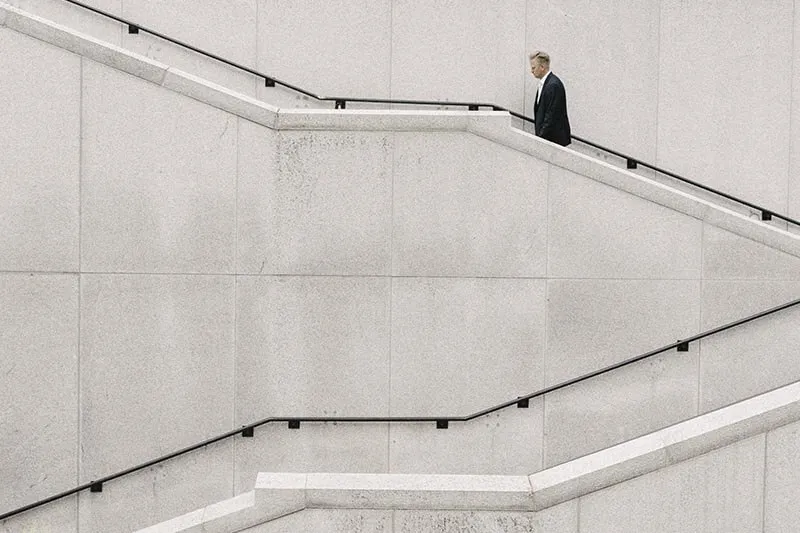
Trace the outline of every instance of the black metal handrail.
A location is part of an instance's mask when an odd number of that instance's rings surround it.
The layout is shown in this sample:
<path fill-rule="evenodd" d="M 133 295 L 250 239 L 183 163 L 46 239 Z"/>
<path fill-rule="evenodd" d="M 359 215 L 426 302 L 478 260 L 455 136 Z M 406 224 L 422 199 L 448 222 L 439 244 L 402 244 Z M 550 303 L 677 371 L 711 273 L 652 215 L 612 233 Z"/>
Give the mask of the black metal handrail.
<path fill-rule="evenodd" d="M 299 429 L 302 423 L 435 423 L 438 429 L 447 429 L 450 422 L 468 422 L 475 419 L 515 405 L 520 408 L 528 408 L 530 400 L 545 395 L 662 353 L 675 349 L 680 352 L 689 351 L 689 344 L 800 304 L 800 298 L 693 336 L 583 375 L 563 382 L 465 416 L 396 417 L 272 417 L 263 419 L 152 460 L 105 477 L 85 483 L 75 488 L 0 515 L 0 521 L 88 489 L 92 492 L 102 492 L 103 484 L 135 472 L 139 471 L 237 435 L 244 437 L 253 437 L 255 428 L 270 423 L 288 423 L 288 429 Z"/>
<path fill-rule="evenodd" d="M 220 62 L 264 80 L 267 87 L 282 86 L 316 100 L 334 102 L 335 109 L 346 109 L 347 102 L 375 104 L 466 107 L 471 111 L 477 111 L 481 108 L 490 108 L 494 111 L 508 112 L 511 116 L 530 123 L 535 123 L 535 119 L 491 103 L 439 101 L 422 100 L 337 97 L 321 96 L 276 78 L 223 58 L 125 19 L 75 0 L 63 0 L 128 26 L 129 33 L 134 34 L 144 32 Z M 575 135 L 571 135 L 572 139 L 615 156 L 626 160 L 628 169 L 635 169 L 640 165 L 654 171 L 760 212 L 762 221 L 768 221 L 777 218 L 800 228 L 800 222 L 782 214 L 694 181 L 667 170 Z"/>

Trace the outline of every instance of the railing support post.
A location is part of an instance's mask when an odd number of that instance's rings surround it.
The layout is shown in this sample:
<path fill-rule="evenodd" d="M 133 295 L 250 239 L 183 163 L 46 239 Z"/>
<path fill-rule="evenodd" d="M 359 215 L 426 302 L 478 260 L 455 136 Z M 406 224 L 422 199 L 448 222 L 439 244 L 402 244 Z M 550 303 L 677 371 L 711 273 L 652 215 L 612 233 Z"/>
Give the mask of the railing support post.
<path fill-rule="evenodd" d="M 90 492 L 93 493 L 99 493 L 103 492 L 103 483 L 93 483 L 90 487 Z"/>
<path fill-rule="evenodd" d="M 688 352 L 689 350 L 689 343 L 687 342 L 681 342 L 677 347 L 677 351 L 680 352 Z"/>
<path fill-rule="evenodd" d="M 268 87 L 275 87 L 275 80 L 270 78 L 265 78 L 265 86 Z"/>
<path fill-rule="evenodd" d="M 627 169 L 636 169 L 638 168 L 638 164 L 636 160 L 631 159 L 627 159 Z"/>
<path fill-rule="evenodd" d="M 139 27 L 134 25 L 129 25 L 128 28 L 128 33 L 131 34 L 139 34 Z"/>
<path fill-rule="evenodd" d="M 298 420 L 290 420 L 288 423 L 288 428 L 291 429 L 299 429 L 300 427 L 300 421 Z"/>
<path fill-rule="evenodd" d="M 248 438 L 254 437 L 254 428 L 252 427 L 246 427 L 248 428 L 244 428 L 241 434 L 242 437 L 250 437 Z"/>
<path fill-rule="evenodd" d="M 469 111 L 478 111 L 479 109 L 480 108 L 476 105 L 469 105 L 468 108 Z"/>
<path fill-rule="evenodd" d="M 768 221 L 772 220 L 772 213 L 768 211 L 762 211 L 761 216 L 761 220 L 764 221 Z"/>
<path fill-rule="evenodd" d="M 520 408 L 529 408 L 529 399 L 522 399 L 517 402 L 517 407 Z"/>
<path fill-rule="evenodd" d="M 346 107 L 346 101 L 344 100 L 336 100 L 335 103 L 335 109 L 345 109 Z"/>
<path fill-rule="evenodd" d="M 448 429 L 449 424 L 447 420 L 437 420 L 436 425 L 437 429 Z"/>

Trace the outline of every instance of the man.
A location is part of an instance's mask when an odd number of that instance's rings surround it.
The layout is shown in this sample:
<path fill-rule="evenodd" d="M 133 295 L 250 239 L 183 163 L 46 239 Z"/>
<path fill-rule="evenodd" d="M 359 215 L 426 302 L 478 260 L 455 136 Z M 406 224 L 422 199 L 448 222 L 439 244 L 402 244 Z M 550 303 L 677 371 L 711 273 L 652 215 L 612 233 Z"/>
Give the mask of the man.
<path fill-rule="evenodd" d="M 550 71 L 550 56 L 544 52 L 538 51 L 529 55 L 531 72 L 539 82 L 534 106 L 535 134 L 545 139 L 565 147 L 571 143 L 571 132 L 567 112 L 567 107 L 565 89 L 560 79 Z"/>

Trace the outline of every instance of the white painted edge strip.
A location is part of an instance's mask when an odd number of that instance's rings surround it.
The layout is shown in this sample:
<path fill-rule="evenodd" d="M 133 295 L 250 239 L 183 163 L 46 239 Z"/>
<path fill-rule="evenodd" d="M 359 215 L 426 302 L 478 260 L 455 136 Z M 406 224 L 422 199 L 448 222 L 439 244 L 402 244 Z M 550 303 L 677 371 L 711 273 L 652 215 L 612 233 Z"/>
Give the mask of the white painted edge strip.
<path fill-rule="evenodd" d="M 541 159 L 549 163 L 698 219 L 800 258 L 800 236 L 695 197 L 639 175 L 551 143 L 511 127 L 511 116 L 505 112 L 366 110 L 333 110 L 281 109 L 142 56 L 82 34 L 0 2 L 0 21 L 4 26 L 146 80 L 272 129 L 287 130 L 405 131 L 423 132 L 430 131 L 468 132 L 504 146 Z"/>
<path fill-rule="evenodd" d="M 534 510 L 540 510 L 694 457 L 799 420 L 800 416 L 800 383 L 795 383 L 718 410 L 711 412 L 612 447 L 530 475 L 529 479 L 533 492 Z"/>
<path fill-rule="evenodd" d="M 225 528 L 229 530 L 233 525 L 233 521 L 242 522 L 242 513 L 253 514 L 255 499 L 255 492 L 251 491 L 235 497 L 180 516 L 162 523 L 139 530 L 138 533 L 161 533 L 176 532 L 213 531 L 214 522 L 224 521 Z M 263 522 L 263 517 L 259 516 L 252 525 Z"/>

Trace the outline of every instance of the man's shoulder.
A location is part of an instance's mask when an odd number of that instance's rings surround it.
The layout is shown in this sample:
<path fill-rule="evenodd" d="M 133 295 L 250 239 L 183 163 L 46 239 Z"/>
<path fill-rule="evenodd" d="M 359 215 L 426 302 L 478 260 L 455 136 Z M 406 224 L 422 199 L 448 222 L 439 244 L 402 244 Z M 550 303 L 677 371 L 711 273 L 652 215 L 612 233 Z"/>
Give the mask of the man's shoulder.
<path fill-rule="evenodd" d="M 547 79 L 545 81 L 542 91 L 544 93 L 552 94 L 553 93 L 564 93 L 565 89 L 563 84 L 560 79 L 556 75 L 551 72 Z"/>
<path fill-rule="evenodd" d="M 558 76 L 556 75 L 552 72 L 550 72 L 545 82 L 545 86 L 551 84 L 563 86 L 563 84 Z"/>

